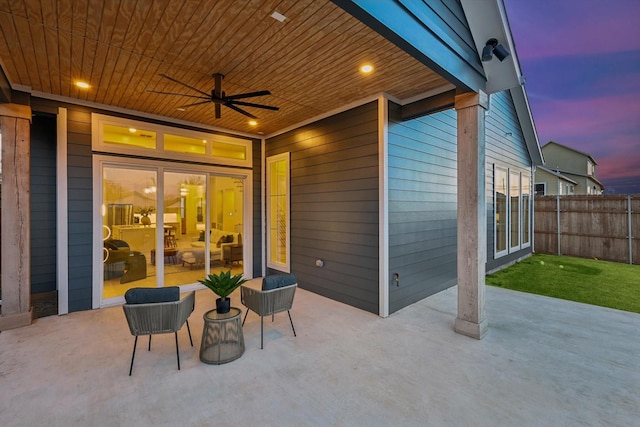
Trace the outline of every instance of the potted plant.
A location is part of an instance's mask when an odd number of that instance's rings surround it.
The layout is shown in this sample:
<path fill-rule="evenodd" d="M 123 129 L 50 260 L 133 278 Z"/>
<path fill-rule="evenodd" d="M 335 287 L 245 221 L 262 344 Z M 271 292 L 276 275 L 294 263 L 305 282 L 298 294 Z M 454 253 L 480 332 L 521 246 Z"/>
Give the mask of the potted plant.
<path fill-rule="evenodd" d="M 154 212 L 154 208 L 150 206 L 148 207 L 142 207 L 136 212 L 141 215 L 141 220 L 140 220 L 143 225 L 147 226 L 151 224 L 151 220 L 148 215 Z"/>
<path fill-rule="evenodd" d="M 236 289 L 248 280 L 243 278 L 242 274 L 231 275 L 231 270 L 224 272 L 223 270 L 219 273 L 209 274 L 206 279 L 198 281 L 210 289 L 219 297 L 216 301 L 216 309 L 218 313 L 227 313 L 230 309 L 230 298 L 227 297 Z"/>

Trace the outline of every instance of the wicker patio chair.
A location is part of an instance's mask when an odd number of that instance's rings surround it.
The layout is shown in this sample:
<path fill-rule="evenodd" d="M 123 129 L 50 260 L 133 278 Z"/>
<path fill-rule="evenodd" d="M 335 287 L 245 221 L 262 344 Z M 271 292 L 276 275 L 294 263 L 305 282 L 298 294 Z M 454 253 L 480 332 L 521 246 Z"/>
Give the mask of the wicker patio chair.
<path fill-rule="evenodd" d="M 287 311 L 292 328 L 295 337 L 296 335 L 290 312 L 297 287 L 297 280 L 295 275 L 291 274 L 285 275 L 275 275 L 264 277 L 262 281 L 258 280 L 253 280 L 241 286 L 241 302 L 247 309 L 243 321 L 243 326 L 249 312 L 252 311 L 259 315 L 261 319 L 261 349 L 263 349 L 263 341 L 264 329 L 263 322 L 264 316 L 272 315 L 272 322 L 276 313 Z"/>
<path fill-rule="evenodd" d="M 188 322 L 188 318 L 194 309 L 195 301 L 195 292 L 190 293 L 181 300 L 179 287 L 168 287 L 166 288 L 132 288 L 125 293 L 126 304 L 122 305 L 131 333 L 135 337 L 129 375 L 131 376 L 135 355 L 138 336 L 143 335 L 149 335 L 148 352 L 151 348 L 151 338 L 152 334 L 175 333 L 175 339 L 178 368 L 180 371 L 180 360 L 177 331 L 186 323 L 191 345 L 193 347 L 193 343 Z"/>

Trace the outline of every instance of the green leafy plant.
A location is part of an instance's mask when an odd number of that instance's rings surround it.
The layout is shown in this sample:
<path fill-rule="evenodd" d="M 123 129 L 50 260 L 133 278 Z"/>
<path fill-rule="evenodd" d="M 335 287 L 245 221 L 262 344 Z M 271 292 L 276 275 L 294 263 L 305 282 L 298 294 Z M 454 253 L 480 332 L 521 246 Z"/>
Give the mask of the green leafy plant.
<path fill-rule="evenodd" d="M 149 206 L 147 207 L 142 207 L 135 213 L 137 213 L 143 216 L 147 216 L 152 213 L 153 213 L 155 209 L 153 207 Z"/>
<path fill-rule="evenodd" d="M 230 269 L 229 271 L 211 274 L 208 275 L 206 279 L 198 281 L 210 289 L 217 295 L 223 299 L 227 297 L 236 289 L 248 280 L 243 278 L 242 274 L 231 275 Z"/>

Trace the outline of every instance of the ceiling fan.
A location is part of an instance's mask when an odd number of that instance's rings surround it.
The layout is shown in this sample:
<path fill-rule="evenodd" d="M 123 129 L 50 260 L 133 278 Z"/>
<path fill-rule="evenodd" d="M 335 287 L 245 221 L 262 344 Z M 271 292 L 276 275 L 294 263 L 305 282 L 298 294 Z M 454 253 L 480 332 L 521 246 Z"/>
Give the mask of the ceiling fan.
<path fill-rule="evenodd" d="M 237 106 L 260 108 L 274 111 L 278 111 L 279 107 L 272 106 L 242 101 L 242 99 L 263 96 L 272 94 L 267 90 L 231 95 L 227 96 L 222 89 L 222 82 L 224 75 L 216 72 L 213 76 L 215 84 L 213 89 L 208 93 L 173 78 L 165 74 L 159 74 L 164 78 L 190 89 L 199 95 L 149 90 L 149 92 L 168 95 L 184 96 L 203 100 L 178 107 L 179 108 L 186 108 L 209 103 L 214 103 L 215 111 L 215 118 L 221 118 L 221 106 L 225 106 L 242 114 L 253 119 L 257 117 Z"/>

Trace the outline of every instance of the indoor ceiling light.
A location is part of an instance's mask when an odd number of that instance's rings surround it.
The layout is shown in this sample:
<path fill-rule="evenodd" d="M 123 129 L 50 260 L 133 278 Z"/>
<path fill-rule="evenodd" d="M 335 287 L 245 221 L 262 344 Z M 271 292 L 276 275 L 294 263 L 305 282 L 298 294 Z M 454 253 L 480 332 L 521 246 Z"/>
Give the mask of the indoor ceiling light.
<path fill-rule="evenodd" d="M 258 124 L 256 120 L 251 120 L 248 122 L 250 126 L 256 126 Z"/>
<path fill-rule="evenodd" d="M 482 51 L 482 61 L 485 62 L 490 61 L 494 54 L 502 63 L 511 53 L 502 45 L 498 43 L 497 39 L 491 38 L 486 42 L 485 46 Z"/>
<path fill-rule="evenodd" d="M 75 84 L 78 87 L 83 89 L 87 89 L 91 86 L 86 82 L 82 81 L 76 81 Z"/>

